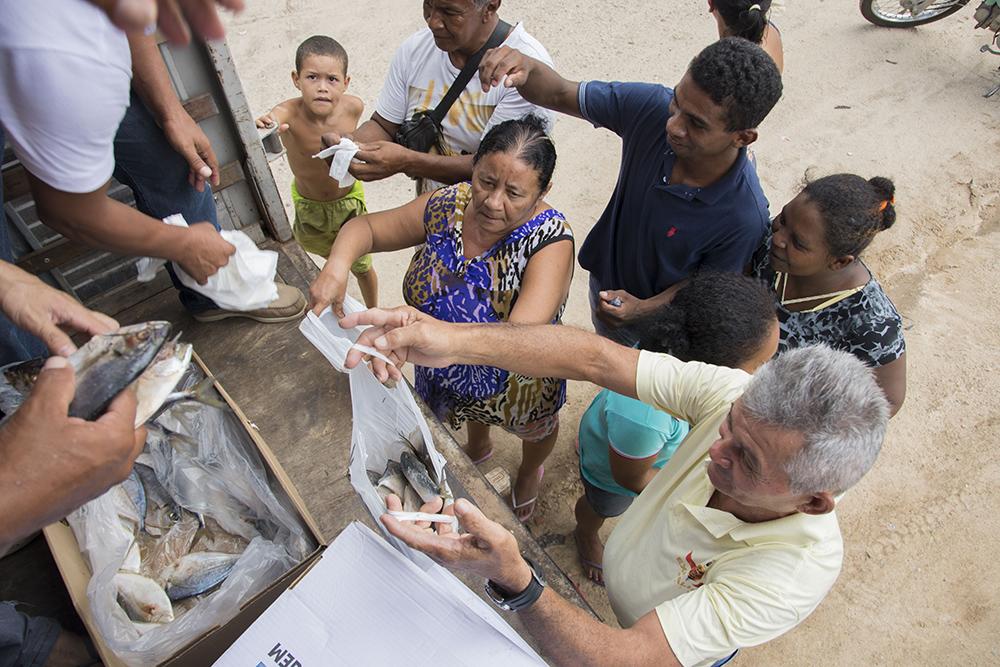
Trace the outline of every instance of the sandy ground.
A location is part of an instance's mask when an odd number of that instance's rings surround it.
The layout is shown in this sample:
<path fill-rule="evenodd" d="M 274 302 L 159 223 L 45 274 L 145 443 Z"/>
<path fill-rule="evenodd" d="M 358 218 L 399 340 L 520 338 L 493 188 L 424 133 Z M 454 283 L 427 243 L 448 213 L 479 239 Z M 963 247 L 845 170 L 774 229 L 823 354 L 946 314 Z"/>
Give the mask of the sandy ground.
<path fill-rule="evenodd" d="M 971 7 L 940 23 L 909 31 L 878 30 L 862 20 L 853 1 L 795 3 L 774 15 L 783 32 L 786 50 L 785 96 L 762 126 L 757 151 L 760 173 L 774 213 L 797 192 L 804 177 L 842 171 L 895 178 L 899 222 L 875 241 L 865 257 L 906 319 L 910 385 L 906 404 L 892 423 L 884 451 L 874 471 L 842 501 L 839 512 L 847 550 L 842 576 L 827 599 L 799 628 L 765 646 L 741 652 L 742 664 L 997 664 L 1000 660 L 1000 566 L 993 553 L 998 531 L 1000 464 L 991 444 L 1000 425 L 998 307 L 994 289 L 1000 246 L 1000 96 L 986 100 L 980 95 L 996 81 L 1000 59 L 978 53 L 987 33 L 972 30 Z M 693 54 L 716 37 L 703 0 L 644 2 L 582 0 L 573 4 L 507 0 L 501 13 L 508 21 L 519 20 L 550 50 L 561 73 L 572 78 L 677 82 Z M 309 34 L 326 33 L 342 41 L 350 55 L 351 90 L 372 109 L 395 46 L 422 25 L 419 3 L 405 0 L 339 3 L 317 0 L 250 0 L 248 11 L 229 21 L 229 39 L 252 109 L 261 112 L 294 93 L 289 77 L 296 45 Z M 603 209 L 616 180 L 621 145 L 616 136 L 565 116 L 556 122 L 555 137 L 560 156 L 549 201 L 566 214 L 581 242 Z M 576 423 L 597 389 L 573 382 L 532 529 L 605 620 L 613 619 L 603 590 L 582 578 L 572 545 L 573 503 L 580 492 L 573 443 Z M 377 256 L 383 304 L 398 305 L 406 252 Z M 369 209 L 380 210 L 409 200 L 412 182 L 399 176 L 367 186 Z M 585 271 L 576 271 L 565 323 L 590 329 Z M 520 451 L 514 438 L 501 436 L 497 456 L 486 466 L 515 470 Z M 287 203 L 290 172 L 281 160 L 272 166 Z"/>

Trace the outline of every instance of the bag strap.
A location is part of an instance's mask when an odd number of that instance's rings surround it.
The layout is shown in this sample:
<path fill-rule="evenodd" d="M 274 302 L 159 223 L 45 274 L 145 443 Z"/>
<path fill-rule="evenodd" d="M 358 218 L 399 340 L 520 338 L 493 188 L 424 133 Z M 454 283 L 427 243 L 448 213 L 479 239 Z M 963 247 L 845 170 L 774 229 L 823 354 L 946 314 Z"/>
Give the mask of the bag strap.
<path fill-rule="evenodd" d="M 446 94 L 435 108 L 428 114 L 439 127 L 443 119 L 467 85 L 476 71 L 486 51 L 501 45 L 511 31 L 511 25 L 499 19 L 497 25 L 484 46 L 468 59 L 466 63 L 454 81 Z"/>

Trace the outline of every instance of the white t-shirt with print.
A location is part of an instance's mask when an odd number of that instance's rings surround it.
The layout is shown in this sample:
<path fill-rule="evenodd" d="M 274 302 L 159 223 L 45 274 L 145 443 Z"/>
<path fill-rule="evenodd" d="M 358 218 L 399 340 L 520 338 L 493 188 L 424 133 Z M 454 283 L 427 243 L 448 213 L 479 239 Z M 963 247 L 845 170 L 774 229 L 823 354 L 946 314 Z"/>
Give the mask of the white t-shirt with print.
<path fill-rule="evenodd" d="M 0 122 L 19 159 L 31 174 L 55 189 L 72 193 L 92 192 L 110 179 L 114 168 L 114 137 L 128 106 L 131 75 L 131 58 L 126 35 L 111 24 L 105 13 L 88 2 L 77 0 L 0 0 L 0 99 Z"/>
<path fill-rule="evenodd" d="M 379 115 L 394 124 L 401 124 L 418 112 L 434 109 L 461 71 L 452 64 L 449 54 L 436 46 L 430 29 L 424 28 L 406 39 L 395 53 L 376 106 Z M 551 112 L 525 101 L 516 89 L 497 86 L 484 94 L 478 75 L 474 74 L 462 93 L 449 110 L 442 123 L 445 146 L 449 155 L 471 154 L 476 151 L 483 135 L 496 124 L 532 113 L 540 116 L 551 126 Z M 502 44 L 552 66 L 552 59 L 540 42 L 526 32 L 523 25 L 518 23 Z"/>

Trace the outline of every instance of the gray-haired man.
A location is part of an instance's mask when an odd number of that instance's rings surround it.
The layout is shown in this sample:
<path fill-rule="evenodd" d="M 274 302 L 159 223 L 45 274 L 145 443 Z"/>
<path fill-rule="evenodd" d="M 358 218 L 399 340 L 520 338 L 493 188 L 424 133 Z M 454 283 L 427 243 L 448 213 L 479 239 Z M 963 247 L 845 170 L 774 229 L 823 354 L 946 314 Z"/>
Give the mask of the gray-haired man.
<path fill-rule="evenodd" d="M 604 626 L 548 589 L 543 589 L 510 533 L 461 499 L 453 506 L 466 534 L 436 533 L 383 516 L 387 530 L 448 566 L 480 573 L 492 582 L 493 597 L 526 615 L 526 625 L 554 664 L 711 665 L 725 660 L 737 649 L 764 643 L 797 626 L 823 600 L 840 571 L 843 544 L 834 510 L 836 497 L 858 481 L 876 461 L 888 419 L 888 405 L 870 370 L 851 355 L 817 346 L 790 351 L 764 365 L 753 378 L 744 372 L 626 348 L 592 334 L 564 327 L 444 324 L 406 307 L 392 311 L 369 311 L 347 317 L 342 325 L 372 324 L 359 341 L 419 365 L 444 366 L 456 363 L 491 365 L 521 373 L 586 380 L 659 407 L 690 423 L 690 435 L 618 522 L 605 548 L 604 565 L 607 592 L 622 629 Z M 377 375 L 399 377 L 398 369 L 378 364 Z M 362 354 L 353 350 L 347 365 L 358 364 Z"/>

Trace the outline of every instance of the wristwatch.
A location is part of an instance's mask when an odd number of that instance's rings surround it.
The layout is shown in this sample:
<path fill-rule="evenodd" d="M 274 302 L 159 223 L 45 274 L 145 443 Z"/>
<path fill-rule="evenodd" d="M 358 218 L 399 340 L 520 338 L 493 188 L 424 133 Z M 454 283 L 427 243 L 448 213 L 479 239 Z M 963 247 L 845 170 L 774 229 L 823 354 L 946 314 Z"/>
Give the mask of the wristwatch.
<path fill-rule="evenodd" d="M 542 594 L 545 584 L 540 576 L 534 562 L 522 554 L 522 557 L 528 565 L 532 575 L 531 581 L 524 590 L 516 594 L 512 594 L 488 579 L 485 583 L 485 591 L 487 595 L 494 604 L 505 611 L 519 611 L 527 608 L 534 604 Z"/>

